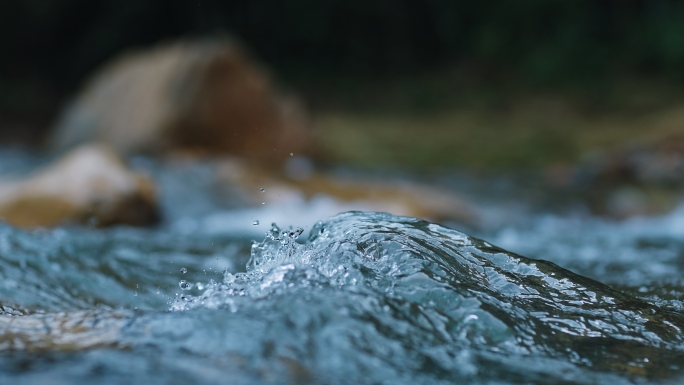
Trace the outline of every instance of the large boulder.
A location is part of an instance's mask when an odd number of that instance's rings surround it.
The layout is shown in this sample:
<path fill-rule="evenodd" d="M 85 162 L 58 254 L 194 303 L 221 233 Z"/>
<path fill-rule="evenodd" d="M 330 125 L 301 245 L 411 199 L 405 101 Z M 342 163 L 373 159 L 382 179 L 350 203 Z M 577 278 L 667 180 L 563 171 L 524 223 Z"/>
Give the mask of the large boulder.
<path fill-rule="evenodd" d="M 65 222 L 74 222 L 102 226 L 117 224 L 143 225 L 155 222 L 158 217 L 154 187 L 151 181 L 144 175 L 131 171 L 114 152 L 106 147 L 97 145 L 89 145 L 77 149 L 45 168 L 22 180 L 8 180 L 0 182 L 0 219 L 18 227 L 39 227 L 52 226 Z"/>
<path fill-rule="evenodd" d="M 168 149 L 179 149 L 204 152 L 227 153 L 265 160 L 281 159 L 291 152 L 301 150 L 307 141 L 307 119 L 296 98 L 283 96 L 276 93 L 265 70 L 255 65 L 237 44 L 229 39 L 216 39 L 186 40 L 164 44 L 152 49 L 128 53 L 118 57 L 95 74 L 58 122 L 52 141 L 53 148 L 62 149 L 82 142 L 97 141 L 106 142 L 119 151 L 128 152 L 156 152 Z"/>

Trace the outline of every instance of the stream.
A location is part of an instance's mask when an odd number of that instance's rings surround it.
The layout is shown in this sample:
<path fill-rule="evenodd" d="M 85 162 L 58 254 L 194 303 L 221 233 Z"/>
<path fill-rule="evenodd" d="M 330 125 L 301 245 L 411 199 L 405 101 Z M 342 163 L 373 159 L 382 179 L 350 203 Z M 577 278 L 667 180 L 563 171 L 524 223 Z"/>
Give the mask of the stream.
<path fill-rule="evenodd" d="M 615 221 L 580 213 L 560 213 L 538 209 L 519 214 L 516 220 L 468 231 L 475 237 L 456 230 L 457 224 L 442 225 L 392 214 L 356 211 L 336 214 L 345 207 L 332 199 L 321 197 L 286 208 L 259 207 L 248 209 L 229 207 L 212 190 L 211 165 L 199 163 L 186 167 L 171 167 L 139 158 L 132 165 L 149 171 L 160 186 L 164 222 L 154 228 L 65 226 L 53 229 L 21 230 L 0 222 L 0 383 L 25 384 L 305 384 L 517 384 L 540 383 L 575 384 L 678 384 L 684 379 L 684 206 L 662 216 Z M 0 172 L 29 170 L 36 159 L 0 155 Z M 509 210 L 503 202 L 497 210 Z"/>

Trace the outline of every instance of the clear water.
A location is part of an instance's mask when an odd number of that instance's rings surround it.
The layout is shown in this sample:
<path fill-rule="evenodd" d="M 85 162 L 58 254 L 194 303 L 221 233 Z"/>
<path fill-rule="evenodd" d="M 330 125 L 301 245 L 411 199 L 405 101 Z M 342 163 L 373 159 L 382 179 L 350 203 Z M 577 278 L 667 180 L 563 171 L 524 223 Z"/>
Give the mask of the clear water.
<path fill-rule="evenodd" d="M 526 221 L 479 234 L 488 243 L 448 228 L 410 218 L 377 213 L 351 212 L 320 220 L 303 235 L 297 228 L 267 226 L 275 212 L 220 208 L 201 183 L 211 180 L 207 165 L 199 165 L 200 171 L 175 167 L 173 175 L 164 170 L 153 170 L 162 187 L 195 177 L 194 189 L 179 187 L 163 197 L 167 220 L 155 229 L 114 228 L 105 230 L 71 227 L 49 230 L 24 231 L 0 224 L 0 383 L 20 384 L 188 384 L 360 384 L 385 384 L 664 383 L 681 383 L 684 370 L 684 282 L 684 209 L 662 217 L 623 222 L 532 214 Z M 291 223 L 308 223 L 320 213 L 340 206 L 320 199 L 297 207 Z M 499 249 L 495 244 L 525 255 L 554 262 L 531 259 Z"/>

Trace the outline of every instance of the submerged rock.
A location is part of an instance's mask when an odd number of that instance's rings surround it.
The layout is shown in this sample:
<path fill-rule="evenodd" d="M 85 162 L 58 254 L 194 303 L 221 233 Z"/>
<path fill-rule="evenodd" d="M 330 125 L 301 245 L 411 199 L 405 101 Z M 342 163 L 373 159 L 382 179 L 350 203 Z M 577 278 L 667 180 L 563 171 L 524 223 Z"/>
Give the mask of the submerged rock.
<path fill-rule="evenodd" d="M 116 345 L 121 330 L 126 321 L 131 318 L 131 312 L 125 311 L 117 311 L 105 312 L 89 311 L 67 312 L 48 314 L 16 315 L 8 315 L 0 311 L 0 351 L 5 350 L 41 352 L 52 351 L 67 351 Z"/>
<path fill-rule="evenodd" d="M 307 136 L 307 119 L 299 103 L 295 98 L 282 96 L 275 92 L 266 71 L 256 65 L 235 42 L 225 39 L 188 39 L 161 45 L 155 48 L 126 54 L 115 59 L 96 74 L 58 122 L 52 143 L 58 149 L 89 141 L 104 141 L 121 151 L 156 152 L 167 149 L 181 149 L 194 151 L 228 153 L 260 159 L 280 159 L 306 145 Z"/>
<path fill-rule="evenodd" d="M 146 225 L 157 221 L 156 198 L 153 183 L 144 175 L 131 171 L 115 153 L 106 147 L 97 145 L 90 145 L 78 148 L 57 161 L 23 180 L 6 180 L 0 186 L 0 219 L 16 226 L 25 227 L 53 226 L 65 222 L 79 222 L 92 225 L 105 226 L 116 224 Z"/>

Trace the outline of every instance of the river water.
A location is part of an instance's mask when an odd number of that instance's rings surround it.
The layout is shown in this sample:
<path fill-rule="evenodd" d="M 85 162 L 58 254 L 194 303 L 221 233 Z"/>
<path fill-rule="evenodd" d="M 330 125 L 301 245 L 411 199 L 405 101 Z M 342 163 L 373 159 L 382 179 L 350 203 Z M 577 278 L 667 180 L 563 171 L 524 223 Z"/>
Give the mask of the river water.
<path fill-rule="evenodd" d="M 211 166 L 199 163 L 189 167 L 167 167 L 142 159 L 133 163 L 151 172 L 159 184 L 165 220 L 159 227 L 145 229 L 122 227 L 103 229 L 76 226 L 28 231 L 0 225 L 0 384 L 262 384 L 393 384 L 658 383 L 680 383 L 684 378 L 684 207 L 661 217 L 611 221 L 579 213 L 559 215 L 541 210 L 531 211 L 514 221 L 473 230 L 477 238 L 438 224 L 382 213 L 350 212 L 328 217 L 345 206 L 325 197 L 279 209 L 226 207 L 208 187 L 212 184 Z M 13 156 L 0 159 L 0 171 L 29 169 L 32 159 Z"/>

